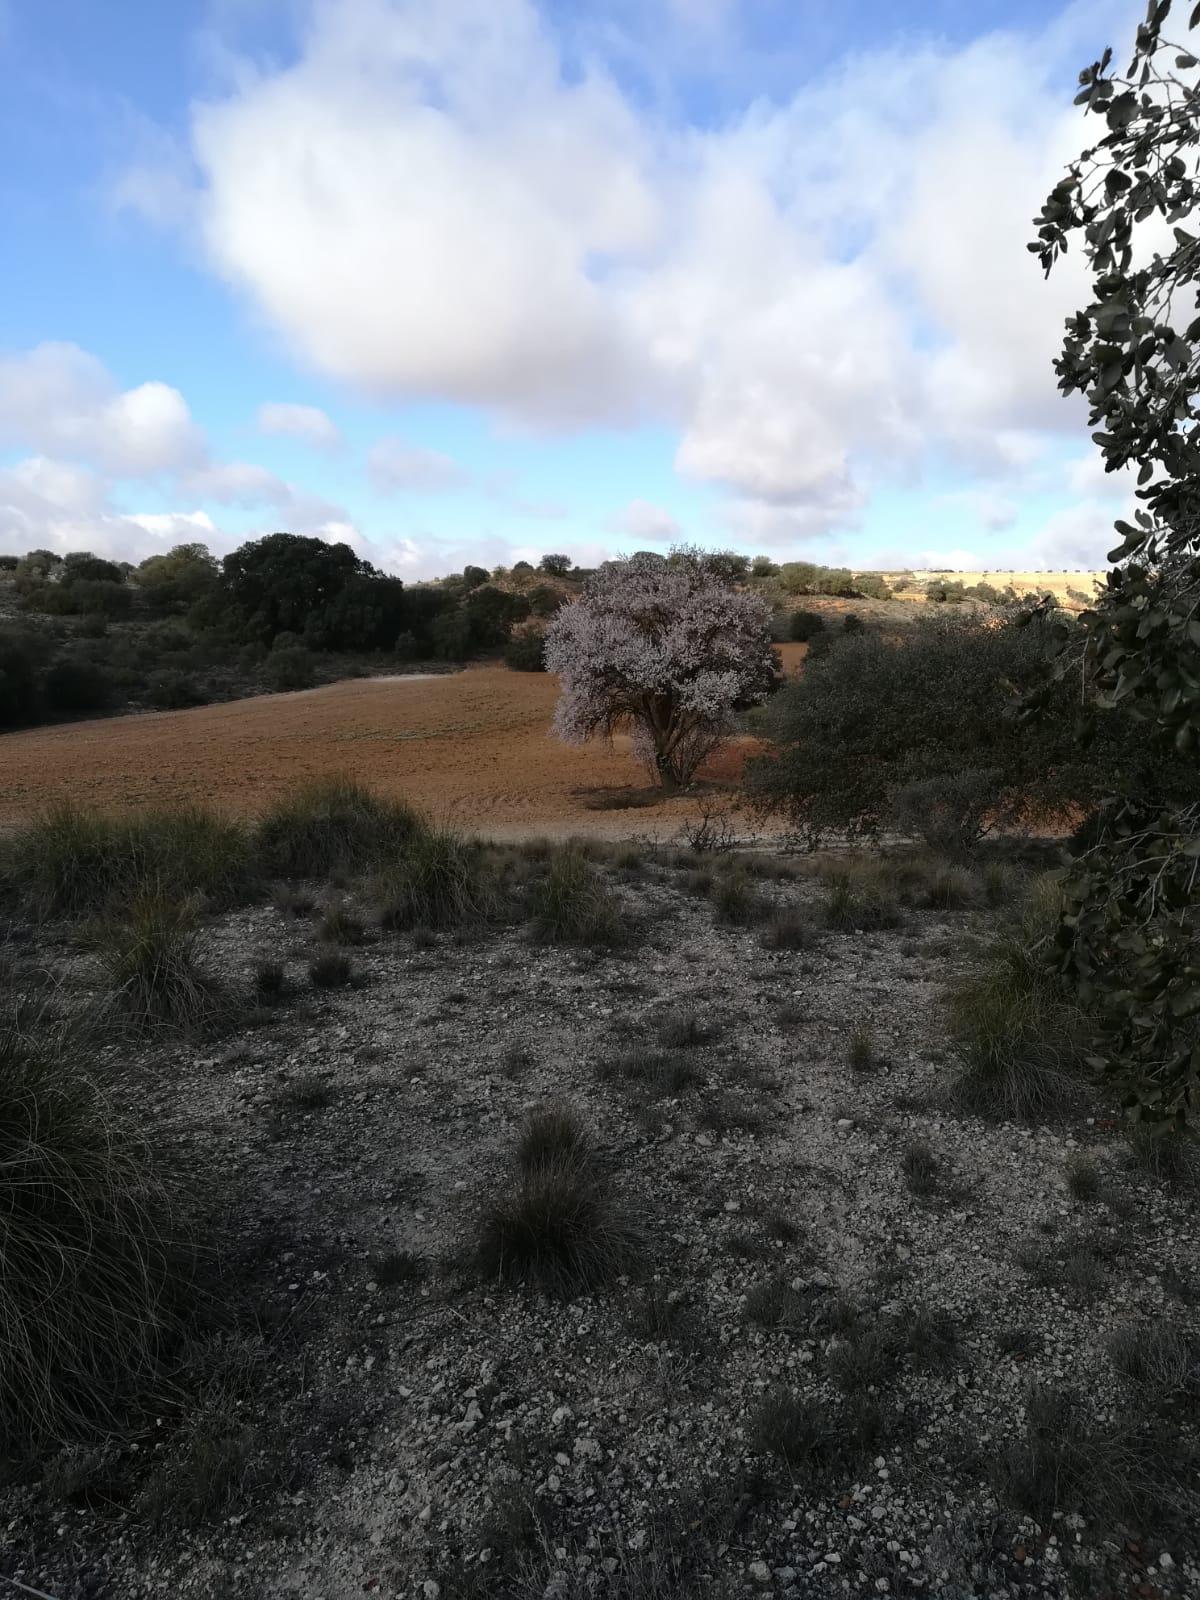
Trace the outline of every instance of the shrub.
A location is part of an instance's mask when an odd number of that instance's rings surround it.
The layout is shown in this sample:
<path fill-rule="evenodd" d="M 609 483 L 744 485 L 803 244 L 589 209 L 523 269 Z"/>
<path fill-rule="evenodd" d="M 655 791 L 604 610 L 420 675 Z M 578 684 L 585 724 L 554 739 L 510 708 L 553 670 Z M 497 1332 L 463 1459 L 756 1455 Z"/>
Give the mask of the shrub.
<path fill-rule="evenodd" d="M 17 890 L 28 909 L 37 914 L 83 917 L 126 907 L 143 894 L 158 894 L 178 901 L 198 892 L 217 905 L 233 904 L 248 894 L 255 883 L 245 830 L 199 806 L 145 812 L 121 819 L 89 813 L 69 803 L 54 807 L 12 835 L 1 856 L 5 877 Z"/>
<path fill-rule="evenodd" d="M 875 1056 L 872 1038 L 868 1031 L 860 1028 L 851 1035 L 847 1052 L 847 1061 L 852 1070 L 861 1071 L 870 1069 L 875 1063 Z"/>
<path fill-rule="evenodd" d="M 195 904 L 173 900 L 153 891 L 134 900 L 120 920 L 110 923 L 97 936 L 115 1010 L 137 1029 L 146 1030 L 160 1024 L 186 1028 L 199 1026 L 211 1016 L 214 1004 L 214 986 L 200 968 L 197 957 L 198 933 Z"/>
<path fill-rule="evenodd" d="M 3 629 L 0 633 L 0 727 L 13 726 L 36 721 L 40 704 L 38 672 L 42 652 L 38 641 L 27 634 Z"/>
<path fill-rule="evenodd" d="M 538 627 L 515 628 L 504 645 L 504 660 L 507 666 L 515 670 L 537 672 L 545 671 L 544 648 L 544 635 Z"/>
<path fill-rule="evenodd" d="M 351 778 L 336 775 L 316 779 L 283 796 L 259 821 L 255 834 L 256 849 L 267 874 L 285 878 L 321 878 L 378 867 L 400 854 L 425 830 L 423 822 L 405 803 L 381 798 Z"/>
<path fill-rule="evenodd" d="M 44 678 L 44 694 L 47 705 L 53 710 L 70 712 L 99 710 L 109 706 L 113 697 L 112 682 L 106 673 L 95 664 L 76 657 L 62 657 L 51 665 Z"/>
<path fill-rule="evenodd" d="M 253 977 L 253 989 L 256 1000 L 262 1005 L 271 1005 L 279 1003 L 286 993 L 287 987 L 286 973 L 282 965 L 275 961 L 264 960 L 257 964 Z"/>
<path fill-rule="evenodd" d="M 710 892 L 716 922 L 736 926 L 748 926 L 761 920 L 769 912 L 768 904 L 756 890 L 750 877 L 742 868 L 736 869 L 718 874 L 713 883 Z"/>
<path fill-rule="evenodd" d="M 394 930 L 417 928 L 436 930 L 478 925 L 492 918 L 498 905 L 493 872 L 482 850 L 448 829 L 420 830 L 412 835 L 403 855 L 377 878 L 373 894 L 380 909 L 380 926 Z"/>
<path fill-rule="evenodd" d="M 988 831 L 990 813 L 1002 784 L 1002 776 L 997 770 L 975 771 L 967 769 L 945 774 L 904 785 L 896 794 L 892 804 L 892 817 L 898 831 L 918 836 L 932 849 L 952 855 L 968 853 Z"/>
<path fill-rule="evenodd" d="M 830 874 L 822 910 L 827 926 L 837 931 L 874 931 L 900 926 L 903 918 L 895 885 L 882 873 L 861 873 L 848 868 Z"/>
<path fill-rule="evenodd" d="M 794 1476 L 825 1476 L 836 1466 L 842 1452 L 838 1426 L 828 1407 L 814 1397 L 802 1397 L 785 1388 L 775 1388 L 765 1395 L 750 1418 L 750 1438 L 754 1449 L 779 1458 Z"/>
<path fill-rule="evenodd" d="M 545 941 L 611 946 L 625 942 L 629 936 L 629 925 L 615 896 L 576 847 L 566 846 L 551 854 L 546 875 L 532 887 L 530 902 L 536 936 Z"/>
<path fill-rule="evenodd" d="M 953 987 L 948 998 L 950 1030 L 960 1064 L 951 1095 L 961 1108 L 999 1117 L 1034 1118 L 1062 1109 L 1072 1098 L 1089 1039 L 1086 1019 L 1066 998 L 1060 981 L 1050 965 L 1046 942 L 1058 904 L 1057 884 L 1045 881 L 1033 891 L 1019 919 L 995 937 L 979 967 Z"/>
<path fill-rule="evenodd" d="M 791 639 L 796 642 L 809 642 L 818 634 L 825 630 L 825 618 L 819 613 L 804 609 L 797 609 L 791 615 L 789 631 Z"/>
<path fill-rule="evenodd" d="M 536 1112 L 523 1129 L 512 1171 L 499 1194 L 487 1203 L 481 1221 L 476 1257 L 481 1271 L 487 1276 L 531 1283 L 555 1293 L 589 1292 L 598 1289 L 631 1264 L 637 1252 L 638 1238 L 592 1153 L 583 1128 L 569 1111 Z"/>
<path fill-rule="evenodd" d="M 359 945 L 364 941 L 365 930 L 360 920 L 342 906 L 334 906 L 329 909 L 322 919 L 319 929 L 319 938 L 326 943 L 353 946 Z"/>
<path fill-rule="evenodd" d="M 170 1197 L 132 1125 L 73 1062 L 9 1031 L 0 1033 L 0 1308 L 0 1450 L 8 1458 L 36 1445 L 114 1426 L 124 1408 L 155 1376 L 161 1358 L 177 1332 L 180 1311 Z"/>
<path fill-rule="evenodd" d="M 263 665 L 263 674 L 269 688 L 276 693 L 311 688 L 315 681 L 315 665 L 312 653 L 302 645 L 294 645 L 270 651 Z"/>
<path fill-rule="evenodd" d="M 865 630 L 865 625 L 861 617 L 854 613 L 846 613 L 842 625 L 844 634 L 862 634 Z"/>
<path fill-rule="evenodd" d="M 795 909 L 788 909 L 774 915 L 762 932 L 762 945 L 771 950 L 809 950 L 819 943 L 820 935 L 807 916 Z"/>
<path fill-rule="evenodd" d="M 349 986 L 353 980 L 354 974 L 351 962 L 345 955 L 339 952 L 326 952 L 317 957 L 310 963 L 309 974 L 314 986 L 321 989 L 343 988 Z"/>
<path fill-rule="evenodd" d="M 153 707 L 164 710 L 185 709 L 205 703 L 207 696 L 202 686 L 194 676 L 178 669 L 168 669 L 151 674 L 148 678 L 145 693 L 146 700 Z"/>

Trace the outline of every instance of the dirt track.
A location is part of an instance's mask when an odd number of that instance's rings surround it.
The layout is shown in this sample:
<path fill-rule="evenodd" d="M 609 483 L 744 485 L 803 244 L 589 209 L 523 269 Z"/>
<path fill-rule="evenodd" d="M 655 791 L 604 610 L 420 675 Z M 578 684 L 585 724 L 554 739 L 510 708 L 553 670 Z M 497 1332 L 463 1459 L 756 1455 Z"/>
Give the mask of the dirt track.
<path fill-rule="evenodd" d="M 449 676 L 353 680 L 298 693 L 268 696 L 186 710 L 86 721 L 0 737 L 0 822 L 15 822 L 51 802 L 67 799 L 108 811 L 202 799 L 232 813 L 250 813 L 302 779 L 330 772 L 349 772 L 384 793 L 405 796 L 439 818 L 495 836 L 582 831 L 617 834 L 671 832 L 694 807 L 689 800 L 673 800 L 648 809 L 600 811 L 588 806 L 588 791 L 644 786 L 645 777 L 624 740 L 577 749 L 564 746 L 549 731 L 558 686 L 556 678 L 483 664 Z M 719 776 L 735 773 L 748 741 L 718 757 Z M 805 647 L 783 646 L 785 667 L 795 670 Z"/>

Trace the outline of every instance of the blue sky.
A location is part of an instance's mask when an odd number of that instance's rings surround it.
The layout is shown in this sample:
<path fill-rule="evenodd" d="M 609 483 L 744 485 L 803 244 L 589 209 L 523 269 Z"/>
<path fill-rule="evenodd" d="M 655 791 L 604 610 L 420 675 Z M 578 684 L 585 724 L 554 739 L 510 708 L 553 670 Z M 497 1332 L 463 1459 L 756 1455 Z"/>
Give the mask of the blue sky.
<path fill-rule="evenodd" d="M 195 537 L 219 551 L 277 526 L 348 540 L 382 566 L 414 577 L 562 549 L 580 560 L 680 540 L 859 565 L 1090 565 L 1102 560 L 1122 493 L 1098 473 L 1079 408 L 1058 398 L 1050 365 L 1062 320 L 1086 290 L 1075 262 L 1046 284 L 1024 247 L 1033 210 L 1088 131 L 1070 104 L 1077 69 L 1111 42 L 1123 47 L 1142 8 L 1135 0 L 912 0 L 543 0 L 0 0 L 0 550 L 93 548 L 133 559 Z"/>

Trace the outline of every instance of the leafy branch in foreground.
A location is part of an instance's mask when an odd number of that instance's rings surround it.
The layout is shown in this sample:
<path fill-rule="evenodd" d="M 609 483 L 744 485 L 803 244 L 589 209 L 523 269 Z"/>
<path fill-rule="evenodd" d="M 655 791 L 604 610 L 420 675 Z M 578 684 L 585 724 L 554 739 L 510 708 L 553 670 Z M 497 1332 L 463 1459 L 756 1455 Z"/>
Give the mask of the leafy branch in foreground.
<path fill-rule="evenodd" d="M 1137 1119 L 1180 1128 L 1200 1105 L 1200 939 L 1196 892 L 1200 839 L 1197 757 L 1200 752 L 1200 332 L 1200 238 L 1186 226 L 1200 202 L 1200 86 L 1197 55 L 1166 35 L 1172 0 L 1152 0 L 1124 76 L 1112 70 L 1112 49 L 1082 72 L 1076 103 L 1105 123 L 1106 133 L 1069 168 L 1044 204 L 1031 247 L 1048 273 L 1076 234 L 1094 274 L 1093 301 L 1069 320 L 1056 368 L 1063 393 L 1083 392 L 1107 472 L 1136 469 L 1138 506 L 1133 522 L 1117 522 L 1121 539 L 1098 607 L 1083 617 L 1082 648 L 1065 652 L 1062 669 L 1080 668 L 1087 706 L 1084 734 L 1116 707 L 1137 720 L 1158 769 L 1143 793 L 1112 798 L 1102 806 L 1065 892 L 1065 910 L 1058 937 L 1062 968 L 1103 1025 L 1103 1060 Z M 1189 32 L 1200 22 L 1197 5 L 1186 23 Z"/>

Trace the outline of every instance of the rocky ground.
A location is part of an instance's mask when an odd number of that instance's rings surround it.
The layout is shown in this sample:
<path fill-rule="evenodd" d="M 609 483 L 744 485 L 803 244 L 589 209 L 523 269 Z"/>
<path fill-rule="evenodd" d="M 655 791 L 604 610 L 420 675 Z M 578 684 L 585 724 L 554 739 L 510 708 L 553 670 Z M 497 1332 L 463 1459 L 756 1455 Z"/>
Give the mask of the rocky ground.
<path fill-rule="evenodd" d="M 354 985 L 322 992 L 309 983 L 318 920 L 295 895 L 211 922 L 205 956 L 229 995 L 246 995 L 259 959 L 283 963 L 292 994 L 202 1043 L 104 1044 L 95 1070 L 133 1078 L 173 1164 L 197 1172 L 219 1217 L 211 1243 L 233 1322 L 216 1313 L 180 1375 L 182 1398 L 135 1439 L 60 1452 L 34 1481 L 0 1490 L 0 1573 L 57 1598 L 501 1596 L 654 1600 L 693 1595 L 1199 1596 L 1196 1473 L 1167 1481 L 1128 1418 L 1195 1445 L 1195 1371 L 1163 1400 L 1128 1354 L 1155 1328 L 1194 1326 L 1200 1287 L 1198 1194 L 1137 1167 L 1106 1108 L 1086 1101 L 1072 1121 L 1044 1126 L 988 1123 L 948 1111 L 942 990 L 972 958 L 996 911 L 908 909 L 894 930 L 826 932 L 818 876 L 764 878 L 763 897 L 812 919 L 808 949 L 765 949 L 761 922 L 725 927 L 680 868 L 631 854 L 609 871 L 640 941 L 611 953 L 535 944 L 526 926 L 466 938 L 373 934 L 350 951 Z M 593 1294 L 561 1299 L 484 1276 L 473 1258 L 481 1211 L 504 1180 L 524 1118 L 549 1101 L 577 1109 L 640 1251 L 622 1278 Z M 64 930 L 36 958 L 87 980 Z M 1031 1515 L 1048 1473 L 1081 1510 Z M 1142 1474 L 1149 1508 L 1132 1522 L 1112 1491 Z"/>

